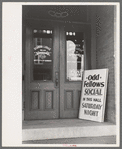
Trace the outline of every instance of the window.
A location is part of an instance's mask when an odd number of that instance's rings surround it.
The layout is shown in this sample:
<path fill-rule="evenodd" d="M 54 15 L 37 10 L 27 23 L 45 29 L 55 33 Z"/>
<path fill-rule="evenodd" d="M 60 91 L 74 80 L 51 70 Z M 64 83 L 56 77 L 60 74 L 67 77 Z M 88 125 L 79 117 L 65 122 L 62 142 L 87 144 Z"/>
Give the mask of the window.
<path fill-rule="evenodd" d="M 66 80 L 69 81 L 77 81 L 82 80 L 82 73 L 84 69 L 84 40 L 83 33 L 81 32 L 74 32 L 68 31 L 70 32 L 66 32 L 66 59 L 67 63 L 66 70 Z"/>
<path fill-rule="evenodd" d="M 34 63 L 33 72 L 33 79 L 36 80 L 44 80 L 42 81 L 52 80 L 52 55 L 53 57 L 52 52 L 52 46 L 53 48 L 52 41 L 52 30 L 48 30 L 42 29 L 44 30 L 34 30 L 33 33 L 33 38 L 34 46 L 33 50 L 34 54 L 33 63 Z"/>

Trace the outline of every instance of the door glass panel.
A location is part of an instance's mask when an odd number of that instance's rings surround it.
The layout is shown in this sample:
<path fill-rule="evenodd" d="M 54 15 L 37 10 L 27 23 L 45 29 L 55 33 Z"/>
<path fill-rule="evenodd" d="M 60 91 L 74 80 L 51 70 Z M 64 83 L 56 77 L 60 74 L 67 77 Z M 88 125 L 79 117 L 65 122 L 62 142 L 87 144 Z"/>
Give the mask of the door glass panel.
<path fill-rule="evenodd" d="M 66 59 L 66 80 L 69 81 L 77 81 L 82 80 L 82 73 L 84 69 L 84 40 L 83 33 L 81 32 L 72 32 L 68 31 L 70 32 L 66 32 L 66 56 L 67 54 Z"/>
<path fill-rule="evenodd" d="M 53 65 L 52 61 L 53 57 L 52 50 L 52 30 L 46 30 L 42 29 L 44 30 L 33 30 L 33 40 L 34 44 L 33 42 L 34 47 L 33 50 L 34 54 L 33 61 L 33 80 L 41 80 L 43 81 L 52 80 L 52 63 Z"/>

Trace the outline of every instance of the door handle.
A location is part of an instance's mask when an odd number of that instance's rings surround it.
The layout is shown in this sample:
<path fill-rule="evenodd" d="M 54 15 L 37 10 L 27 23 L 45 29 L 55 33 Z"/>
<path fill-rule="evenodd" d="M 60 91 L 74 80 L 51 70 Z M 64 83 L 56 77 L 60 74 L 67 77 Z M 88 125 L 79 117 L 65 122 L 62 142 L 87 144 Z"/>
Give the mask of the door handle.
<path fill-rule="evenodd" d="M 58 81 L 59 83 L 58 78 L 58 72 L 55 72 L 55 87 L 58 87 Z"/>
<path fill-rule="evenodd" d="M 55 80 L 56 88 L 58 85 L 58 79 Z"/>

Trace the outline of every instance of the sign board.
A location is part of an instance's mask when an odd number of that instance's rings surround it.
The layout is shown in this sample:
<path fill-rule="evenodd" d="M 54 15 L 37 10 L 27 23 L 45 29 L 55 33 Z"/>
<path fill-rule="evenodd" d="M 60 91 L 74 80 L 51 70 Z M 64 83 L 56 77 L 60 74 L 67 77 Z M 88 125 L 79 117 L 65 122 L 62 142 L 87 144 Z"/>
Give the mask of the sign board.
<path fill-rule="evenodd" d="M 82 87 L 81 98 L 79 114 L 79 119 L 83 119 L 95 121 L 102 122 L 104 121 L 104 114 L 105 110 L 106 96 L 107 83 L 108 75 L 108 69 L 97 69 L 95 70 L 86 70 L 84 71 Z"/>

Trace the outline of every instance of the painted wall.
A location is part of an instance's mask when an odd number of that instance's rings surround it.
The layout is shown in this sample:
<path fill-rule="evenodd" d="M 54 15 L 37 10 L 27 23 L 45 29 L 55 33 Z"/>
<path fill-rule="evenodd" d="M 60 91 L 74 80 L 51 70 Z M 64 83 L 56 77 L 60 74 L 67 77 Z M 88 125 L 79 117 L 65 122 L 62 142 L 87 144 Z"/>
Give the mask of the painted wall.
<path fill-rule="evenodd" d="M 96 31 L 96 68 L 99 69 L 104 68 L 108 68 L 109 70 L 108 86 L 107 93 L 106 106 L 105 117 L 105 121 L 109 121 L 115 123 L 115 106 L 116 108 L 115 103 L 116 99 L 115 98 L 115 85 L 114 64 L 115 64 L 114 59 L 114 6 L 97 6 L 96 9 L 95 21 Z"/>

